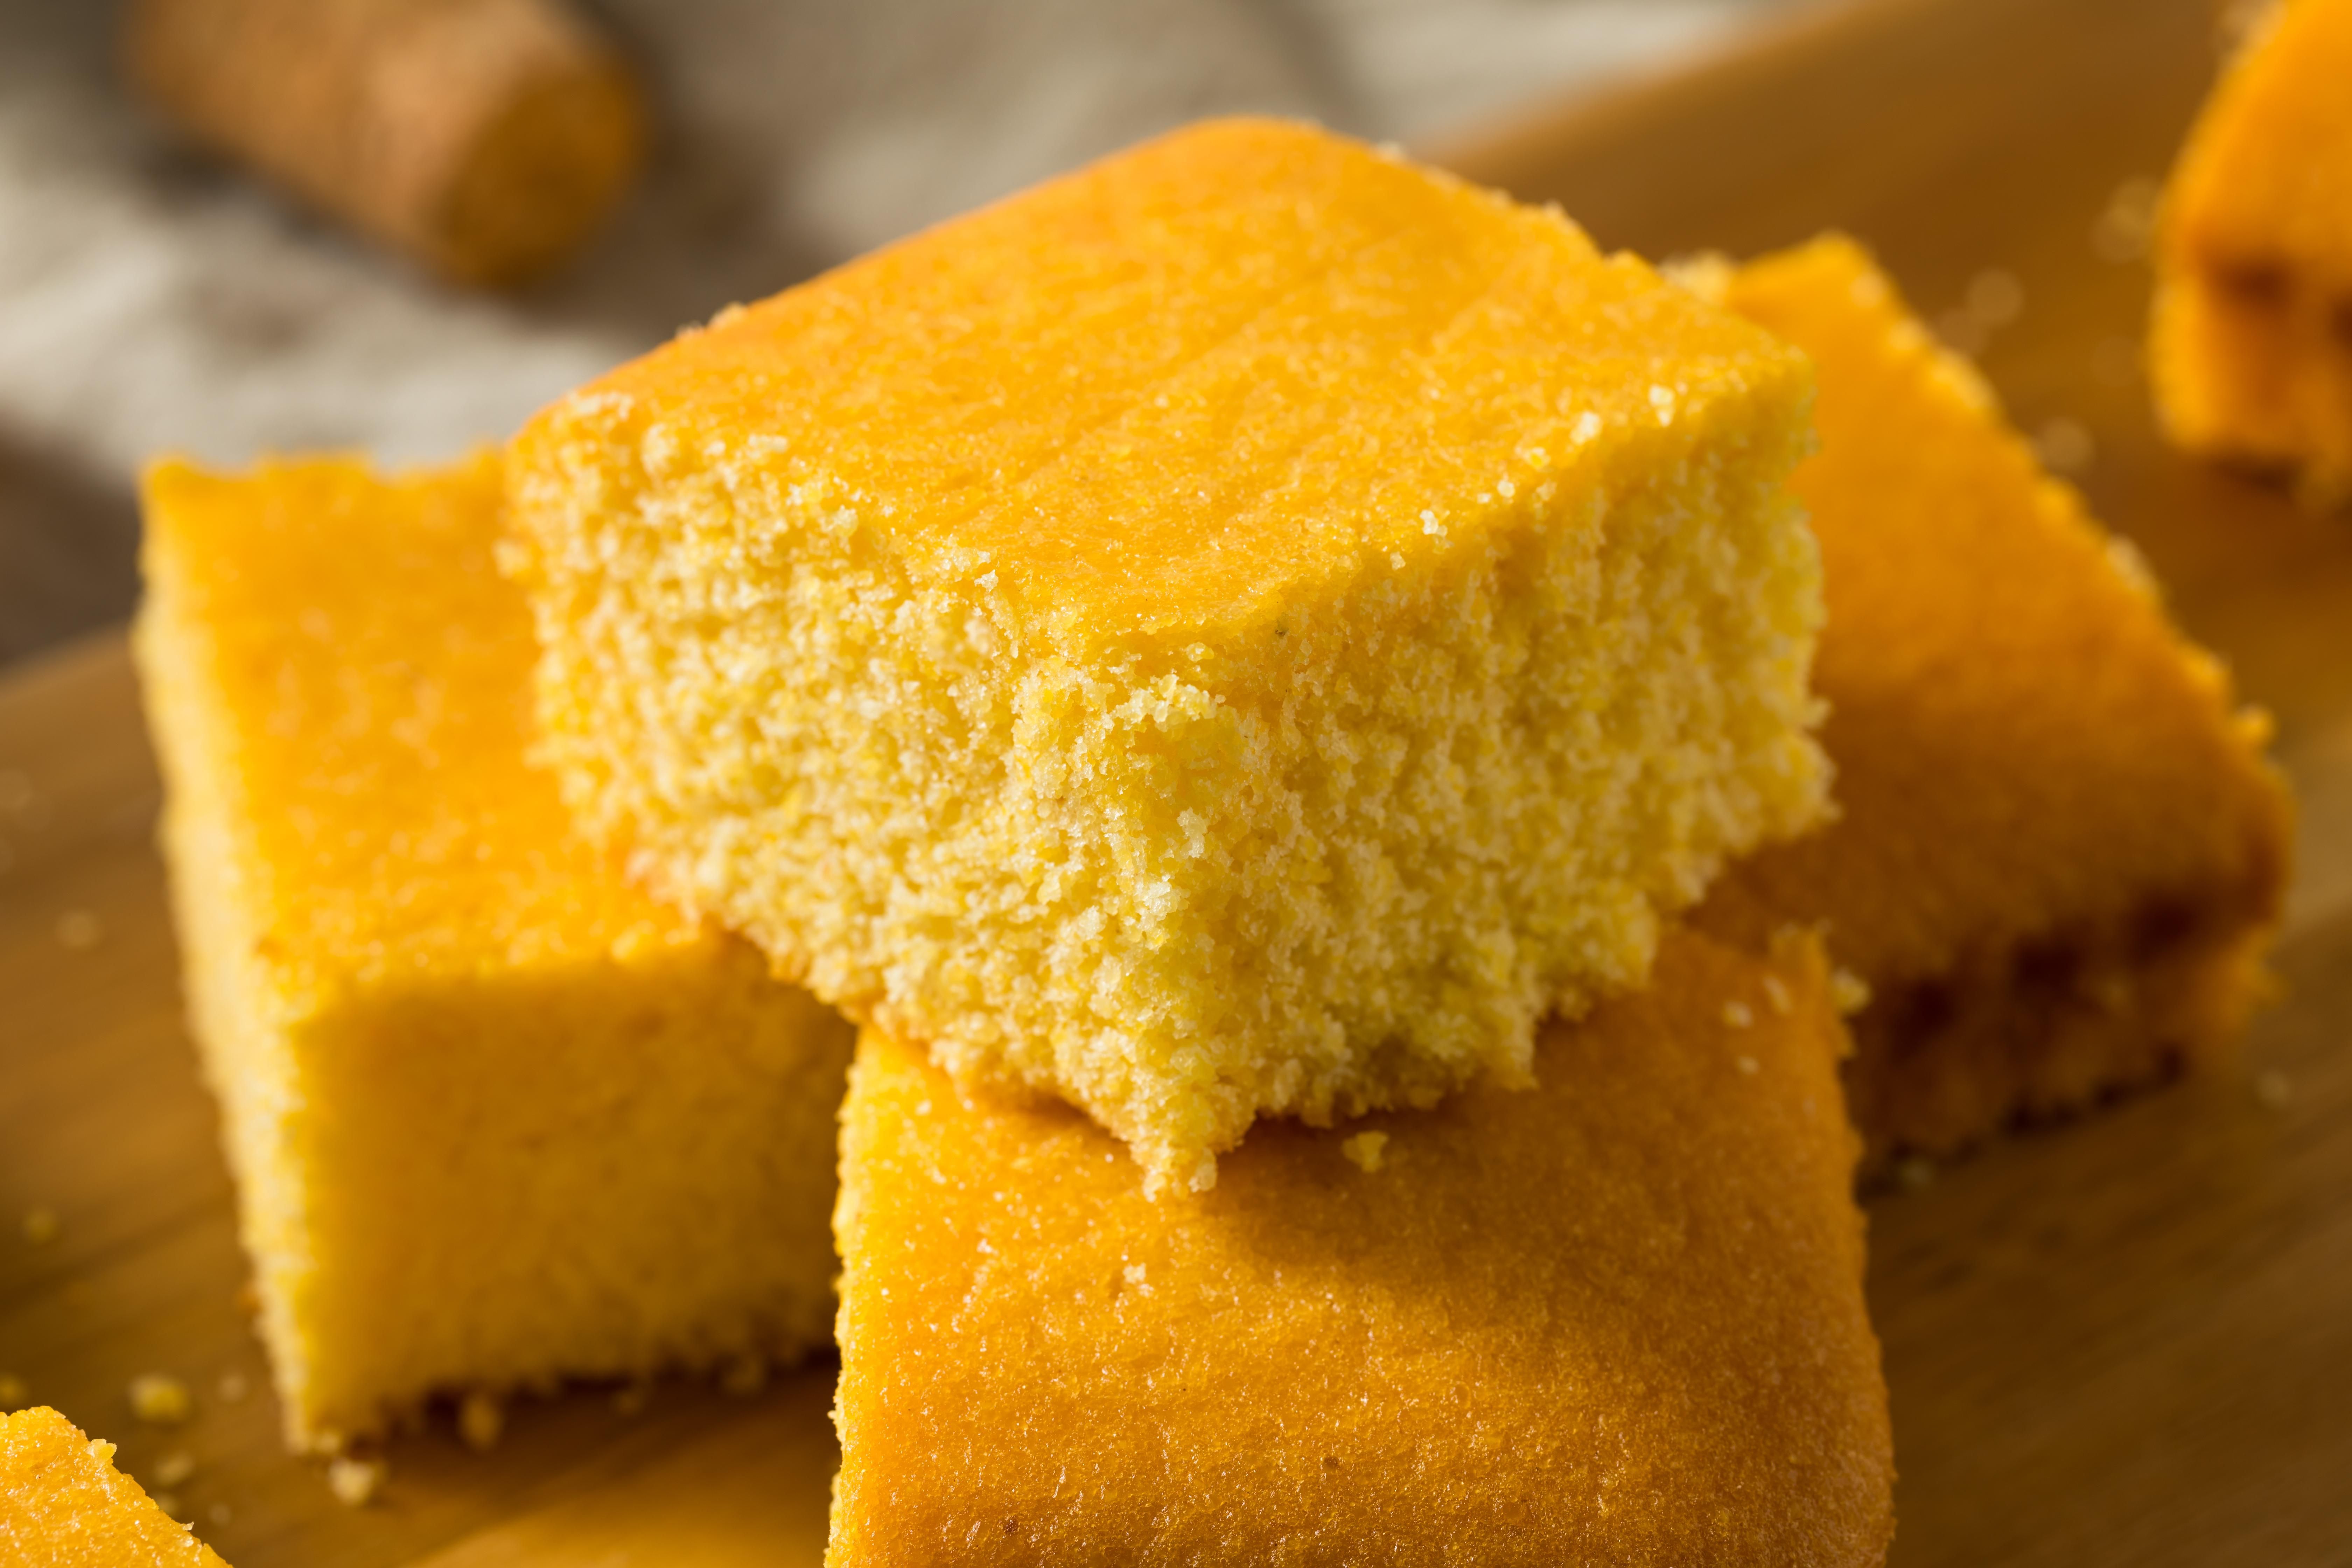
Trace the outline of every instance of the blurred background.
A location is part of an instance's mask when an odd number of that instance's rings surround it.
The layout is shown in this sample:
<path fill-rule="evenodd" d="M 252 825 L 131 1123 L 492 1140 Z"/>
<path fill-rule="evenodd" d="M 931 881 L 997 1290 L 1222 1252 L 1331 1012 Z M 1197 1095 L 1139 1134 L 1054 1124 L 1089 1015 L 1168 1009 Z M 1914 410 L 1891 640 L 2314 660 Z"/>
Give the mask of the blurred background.
<path fill-rule="evenodd" d="M 145 458 L 170 450 L 235 465 L 273 449 L 360 447 L 394 465 L 438 458 L 505 436 L 542 402 L 732 301 L 757 298 L 896 237 L 1185 120 L 1239 110 L 1296 115 L 1422 151 L 1709 47 L 1804 0 L 546 0 L 625 60 L 647 105 L 643 170 L 576 252 L 522 286 L 495 290 L 446 281 L 426 265 L 364 237 L 205 142 L 125 78 L 126 6 L 95 0 L 0 0 L 0 664 L 127 616 L 135 598 L 135 474 Z M 275 60 L 260 80 L 221 78 L 231 114 L 272 101 L 299 65 Z M 239 0 L 178 6 L 225 39 L 223 59 L 258 58 L 224 30 Z M 457 72 L 425 84 L 422 112 L 465 89 Z M 386 5 L 304 0 L 318 15 Z"/>

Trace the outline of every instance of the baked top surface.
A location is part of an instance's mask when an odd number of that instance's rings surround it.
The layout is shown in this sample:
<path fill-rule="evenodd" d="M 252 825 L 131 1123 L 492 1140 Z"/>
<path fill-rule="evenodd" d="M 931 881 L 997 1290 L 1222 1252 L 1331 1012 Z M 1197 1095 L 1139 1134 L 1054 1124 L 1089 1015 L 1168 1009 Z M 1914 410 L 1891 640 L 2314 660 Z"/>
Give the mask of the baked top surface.
<path fill-rule="evenodd" d="M 478 973 L 700 939 L 699 932 L 628 886 L 614 865 L 574 836 L 552 779 L 527 763 L 533 639 L 520 593 L 499 576 L 491 559 L 502 492 L 497 458 L 486 455 L 446 469 L 384 479 L 354 458 L 272 461 L 240 478 L 212 475 L 176 462 L 157 466 L 145 481 L 150 603 L 140 633 L 151 706 L 190 701 L 215 773 L 236 796 L 227 806 L 245 877 L 219 895 L 247 900 L 281 974 L 322 985 Z M 179 679 L 156 680 L 159 661 L 184 671 Z"/>
<path fill-rule="evenodd" d="M 152 1502 L 135 1481 L 113 1468 L 110 1444 L 93 1443 L 57 1411 L 38 1406 L 0 1415 L 0 1558 L 38 1568 L 143 1568 L 168 1564 L 196 1568 L 223 1568 L 220 1559 Z"/>
<path fill-rule="evenodd" d="M 2236 717 L 2221 668 L 2173 631 L 2135 563 L 2085 512 L 2076 492 L 2047 477 L 1970 370 L 1936 347 L 1864 252 L 1834 237 L 1737 269 L 1727 301 L 1813 357 L 1819 375 L 1822 449 L 1792 479 L 1821 542 L 1828 613 L 1813 675 L 1831 709 L 1821 736 L 1837 768 L 1835 825 L 1735 866 L 1717 903 L 1753 893 L 1781 917 L 1827 919 L 1839 959 L 1869 976 L 1939 973 L 1967 947 L 1986 948 L 2127 918 L 2145 905 L 2234 905 L 2248 921 L 2275 920 L 2287 852 L 2287 805 L 2248 721 Z"/>
<path fill-rule="evenodd" d="M 636 482 L 656 485 L 713 460 L 737 465 L 736 494 L 762 486 L 856 521 L 923 582 L 987 581 L 1024 621 L 1080 640 L 1259 625 L 1301 595 L 1334 590 L 1528 515 L 1539 485 L 1631 484 L 1674 443 L 1674 429 L 1756 383 L 1801 381 L 1802 366 L 1763 335 L 1666 287 L 1632 258 L 1601 259 L 1572 225 L 1305 126 L 1232 120 L 1194 126 L 917 237 L 688 335 L 556 405 L 520 438 L 527 468 L 561 468 L 582 436 L 635 447 Z"/>
<path fill-rule="evenodd" d="M 867 1032 L 844 1119 L 842 1469 L 831 1563 L 1023 1562 L 1104 1552 L 1132 1562 L 1877 1562 L 1891 1527 L 1885 1399 L 1861 1295 L 1863 1227 L 1849 1192 L 1853 1151 L 1834 1071 L 1841 1043 L 1817 947 L 1791 942 L 1769 966 L 1683 932 L 1662 947 L 1655 986 L 1546 1037 L 1534 1090 L 1474 1089 L 1434 1111 L 1378 1117 L 1328 1132 L 1265 1126 L 1226 1161 L 1213 1193 L 1154 1204 L 1115 1141 L 1070 1112 L 967 1104 L 919 1052 Z"/>
<path fill-rule="evenodd" d="M 2347 311 L 2352 313 L 2352 0 L 2286 0 L 2222 77 L 2199 121 L 2167 195 L 2167 249 L 2182 251 L 2196 263 L 2244 276 L 2279 268 L 2313 273 L 2320 282 L 2340 289 Z"/>

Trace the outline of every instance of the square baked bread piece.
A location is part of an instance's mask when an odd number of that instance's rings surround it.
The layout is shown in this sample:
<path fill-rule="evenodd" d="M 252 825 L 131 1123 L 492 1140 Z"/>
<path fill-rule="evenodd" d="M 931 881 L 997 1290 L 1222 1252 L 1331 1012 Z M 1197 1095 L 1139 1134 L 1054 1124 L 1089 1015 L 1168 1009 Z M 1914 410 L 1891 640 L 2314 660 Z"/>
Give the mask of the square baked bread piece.
<path fill-rule="evenodd" d="M 2276 7 L 2220 82 L 2195 127 L 2166 193 L 2158 247 L 2158 280 L 2150 363 L 2158 407 L 2172 438 L 2194 450 L 2300 471 L 2315 493 L 2335 500 L 2352 495 L 2352 0 L 2291 0 Z"/>
<path fill-rule="evenodd" d="M 2019 1119 L 2066 1111 L 2229 1047 L 2263 987 L 2263 956 L 2280 914 L 2291 831 L 2284 790 L 2262 754 L 2267 722 L 2236 708 L 2223 670 L 2171 627 L 2137 559 L 2087 515 L 2077 492 L 2046 477 L 1971 368 L 1936 347 L 1864 251 L 1834 237 L 1718 277 L 1727 302 L 1811 355 L 1820 373 L 1822 450 L 1795 479 L 1821 542 L 1830 613 L 1815 668 L 1842 815 L 1828 829 L 1734 867 L 1712 892 L 1701 919 L 1751 941 L 1782 921 L 1826 922 L 1832 952 L 1870 987 L 1845 1079 L 1874 1163 L 1900 1148 L 1948 1152 Z"/>
<path fill-rule="evenodd" d="M 1670 931 L 1651 988 L 1544 1031 L 1533 1093 L 1476 1088 L 1432 1111 L 1394 1113 L 1344 1131 L 1265 1126 L 1226 1160 L 1215 1192 L 1152 1202 L 1112 1139 L 1068 1110 L 969 1102 L 921 1052 L 865 1032 L 843 1121 L 841 1373 L 831 1568 L 1045 1563 L 1157 1564 L 1864 1564 L 1882 1562 L 1892 1529 L 1887 1403 L 1863 1296 L 1864 1226 L 1850 1192 L 1855 1146 L 1835 1076 L 1843 1041 L 1817 943 L 1791 939 L 1767 963 Z"/>
<path fill-rule="evenodd" d="M 169 1518 L 135 1481 L 113 1467 L 114 1445 L 89 1439 L 55 1409 L 34 1407 L 0 1415 L 0 1563 L 20 1568 L 226 1568 L 220 1558 L 192 1534 L 190 1527 Z"/>
<path fill-rule="evenodd" d="M 608 858 L 572 835 L 553 780 L 527 764 L 533 643 L 521 597 L 492 563 L 502 481 L 493 458 L 384 480 L 352 460 L 271 463 L 241 479 L 162 465 L 146 480 L 146 596 L 135 644 L 168 791 L 163 830 L 193 1022 L 224 1128 L 289 1442 L 317 1447 L 375 1430 L 435 1391 L 494 1390 L 750 1357 L 787 1358 L 825 1342 L 831 1312 L 835 1121 L 851 1044 L 848 1026 L 803 992 L 773 981 L 756 949 L 674 915 L 626 884 Z"/>
<path fill-rule="evenodd" d="M 1259 1113 L 1330 1119 L 1435 1097 L 1475 1078 L 1525 1079 L 1535 1019 L 1643 977 L 1659 913 L 1690 902 L 1726 856 L 1811 822 L 1824 793 L 1805 674 L 1819 613 L 1816 552 L 1782 482 L 1810 444 L 1810 378 L 1799 355 L 1622 258 L 1603 259 L 1571 224 L 1306 127 L 1241 121 L 1187 130 L 941 227 L 688 335 L 551 407 L 518 440 L 510 479 L 542 644 L 541 716 L 570 799 L 592 830 L 634 846 L 661 889 L 745 931 L 821 995 L 930 1050 L 959 1078 L 1065 1097 L 1128 1142 L 1155 1178 L 1198 1189 Z"/>

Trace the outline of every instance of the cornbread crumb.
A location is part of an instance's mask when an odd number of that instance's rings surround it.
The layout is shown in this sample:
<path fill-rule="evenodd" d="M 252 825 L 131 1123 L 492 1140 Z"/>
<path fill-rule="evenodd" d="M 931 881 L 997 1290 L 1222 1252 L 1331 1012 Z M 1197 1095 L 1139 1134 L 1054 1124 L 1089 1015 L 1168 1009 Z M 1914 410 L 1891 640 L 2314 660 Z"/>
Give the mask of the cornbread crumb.
<path fill-rule="evenodd" d="M 2156 229 L 2161 192 L 2158 181 L 2144 176 L 2126 179 L 2112 190 L 2092 228 L 2093 249 L 2101 260 L 2116 265 L 2133 265 L 2146 259 Z"/>
<path fill-rule="evenodd" d="M 330 1489 L 340 1503 L 355 1508 L 366 1506 L 375 1499 L 387 1476 L 387 1465 L 380 1458 L 342 1456 L 331 1459 L 325 1469 Z"/>
<path fill-rule="evenodd" d="M 1964 310 L 1986 329 L 1998 329 L 2013 323 L 2022 312 L 2025 299 L 2023 288 L 2014 274 L 2003 268 L 1992 268 L 1979 272 L 1970 279 L 1964 293 Z"/>
<path fill-rule="evenodd" d="M 29 1389 L 25 1381 L 15 1373 L 0 1373 L 0 1415 L 10 1414 L 25 1405 L 29 1401 Z"/>
<path fill-rule="evenodd" d="M 2291 1082 L 2284 1074 L 2275 1069 L 2263 1069 L 2253 1075 L 2252 1085 L 2254 1095 L 2263 1105 L 2273 1110 L 2284 1110 L 2291 1100 Z"/>
<path fill-rule="evenodd" d="M 168 1488 L 175 1488 L 184 1484 L 196 1473 L 197 1464 L 193 1455 L 185 1449 L 173 1449 L 166 1452 L 157 1459 L 153 1468 L 153 1477 L 158 1485 Z"/>
<path fill-rule="evenodd" d="M 1764 979 L 1763 989 L 1775 1015 L 1785 1016 L 1791 1011 L 1792 999 L 1788 987 L 1777 973 L 1768 973 Z"/>
<path fill-rule="evenodd" d="M 1858 975 L 1842 966 L 1833 970 L 1831 993 L 1833 1004 L 1842 1016 L 1851 1017 L 1865 1009 L 1871 1001 L 1871 988 Z"/>
<path fill-rule="evenodd" d="M 1189 128 L 853 263 L 618 370 L 533 420 L 512 449 L 513 569 L 538 612 L 545 751 L 589 830 L 630 850 L 666 892 L 741 930 L 828 1001 L 929 1048 L 957 1079 L 1070 1100 L 1128 1143 L 1159 1189 L 1199 1189 L 1260 1114 L 1326 1123 L 1390 1106 L 1425 1106 L 1475 1080 L 1525 1081 L 1537 1021 L 1643 981 L 1662 917 L 1694 901 L 1727 857 L 1814 823 L 1825 800 L 1805 674 L 1820 616 L 1814 545 L 1783 484 L 1811 442 L 1802 359 L 1556 218 L 1300 125 L 1227 121 Z"/>
<path fill-rule="evenodd" d="M 460 1402 L 457 1412 L 457 1426 L 461 1437 L 467 1447 L 478 1452 L 486 1452 L 496 1447 L 503 1431 L 504 1407 L 498 1396 L 487 1391 L 476 1390 L 466 1394 Z"/>
<path fill-rule="evenodd" d="M 1368 1131 L 1342 1140 L 1341 1147 L 1345 1157 L 1366 1173 L 1378 1173 L 1383 1166 L 1385 1147 L 1389 1140 L 1389 1133 L 1377 1131 Z"/>
<path fill-rule="evenodd" d="M 175 1426 L 186 1422 L 194 1415 L 194 1399 L 184 1381 L 165 1373 L 147 1373 L 132 1378 L 127 1393 L 133 1415 L 142 1422 L 160 1426 Z"/>
<path fill-rule="evenodd" d="M 66 911 L 57 921 L 56 932 L 59 943 L 69 951 L 86 951 L 97 945 L 103 934 L 101 922 L 97 915 L 89 910 L 77 909 Z"/>
<path fill-rule="evenodd" d="M 2076 477 L 2089 468 L 2095 455 L 2095 442 L 2086 426 L 2074 418 L 2060 416 L 2045 420 L 2035 434 L 2033 445 L 2037 455 L 2047 468 L 2063 476 Z"/>
<path fill-rule="evenodd" d="M 1744 1029 L 1752 1026 L 1756 1019 L 1752 1007 L 1744 1001 L 1736 998 L 1725 1001 L 1721 1014 L 1722 1020 L 1726 1026 L 1736 1029 Z"/>
<path fill-rule="evenodd" d="M 55 1241 L 61 1232 L 60 1219 L 54 1210 L 45 1206 L 37 1206 L 25 1212 L 21 1223 L 21 1234 L 27 1243 L 36 1246 L 44 1246 Z"/>

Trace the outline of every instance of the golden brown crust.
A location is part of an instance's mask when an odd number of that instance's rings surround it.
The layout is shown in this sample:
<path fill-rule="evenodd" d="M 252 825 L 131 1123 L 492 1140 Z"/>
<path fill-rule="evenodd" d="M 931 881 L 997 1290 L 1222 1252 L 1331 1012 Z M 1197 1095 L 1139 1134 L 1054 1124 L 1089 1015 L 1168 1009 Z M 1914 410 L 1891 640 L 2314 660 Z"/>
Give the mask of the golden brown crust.
<path fill-rule="evenodd" d="M 0 1416 L 0 1563 L 21 1568 L 226 1568 L 219 1558 L 152 1501 L 134 1479 L 113 1468 L 111 1444 L 93 1442 L 54 1409 L 35 1407 Z"/>
<path fill-rule="evenodd" d="M 1534 1090 L 1477 1090 L 1433 1112 L 1397 1114 L 1332 1132 L 1261 1127 L 1209 1194 L 1151 1204 L 1114 1141 L 1070 1112 L 966 1103 L 919 1052 L 867 1033 L 844 1117 L 844 1192 L 835 1223 L 845 1261 L 833 1567 L 1054 1561 L 1150 1563 L 1877 1563 L 1892 1531 L 1885 1397 L 1860 1290 L 1863 1230 L 1848 1193 L 1853 1148 L 1834 1073 L 1841 1040 L 1817 944 L 1792 941 L 1768 964 L 1677 931 L 1663 942 L 1655 987 L 1546 1036 Z"/>

